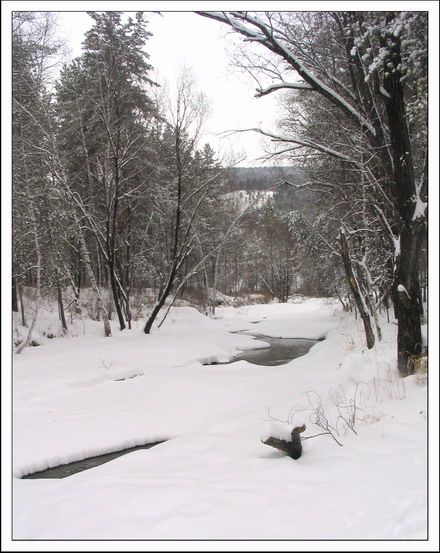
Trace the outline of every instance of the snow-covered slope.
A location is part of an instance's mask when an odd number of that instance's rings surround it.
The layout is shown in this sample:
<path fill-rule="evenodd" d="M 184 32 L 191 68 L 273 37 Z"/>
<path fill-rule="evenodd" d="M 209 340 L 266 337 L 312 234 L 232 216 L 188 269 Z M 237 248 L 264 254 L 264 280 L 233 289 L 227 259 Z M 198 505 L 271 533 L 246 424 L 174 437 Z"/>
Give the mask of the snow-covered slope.
<path fill-rule="evenodd" d="M 16 540 L 193 539 L 272 540 L 424 540 L 427 535 L 427 389 L 421 378 L 413 376 L 402 380 L 395 374 L 395 325 L 384 325 L 384 341 L 373 350 L 366 350 L 360 322 L 334 311 L 332 306 L 318 299 L 299 304 L 281 304 L 220 308 L 214 321 L 189 308 L 174 309 L 162 328 L 145 337 L 138 328 L 109 338 L 80 336 L 53 341 L 38 348 L 29 348 L 14 360 L 14 448 L 13 535 Z M 242 361 L 226 365 L 202 366 L 204 358 L 229 359 L 237 350 L 266 345 L 236 330 L 263 332 L 273 335 L 327 336 L 305 356 L 278 367 L 261 367 Z M 20 480 L 22 474 L 95 454 L 168 438 L 166 442 L 148 450 L 141 450 L 62 480 Z M 306 421 L 302 457 L 296 461 L 261 442 L 276 421 L 280 433 L 299 418 Z M 355 428 L 345 432 L 340 418 L 345 406 L 356 404 Z M 317 410 L 322 408 L 342 446 L 315 424 Z"/>

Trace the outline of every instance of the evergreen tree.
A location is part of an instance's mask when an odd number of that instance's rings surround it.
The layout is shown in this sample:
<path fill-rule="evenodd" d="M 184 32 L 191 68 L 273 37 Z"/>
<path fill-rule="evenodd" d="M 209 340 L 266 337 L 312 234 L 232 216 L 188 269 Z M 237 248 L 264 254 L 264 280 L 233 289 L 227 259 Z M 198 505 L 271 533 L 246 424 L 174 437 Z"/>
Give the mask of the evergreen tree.
<path fill-rule="evenodd" d="M 90 229 L 86 239 L 90 245 L 98 284 L 109 282 L 121 330 L 131 321 L 130 292 L 133 280 L 133 261 L 136 254 L 133 244 L 133 232 L 149 214 L 151 198 L 150 182 L 153 171 L 150 138 L 153 132 L 156 109 L 147 92 L 147 87 L 155 85 L 148 75 L 152 68 L 148 61 L 148 55 L 143 49 L 150 35 L 146 29 L 148 23 L 142 13 L 137 13 L 134 19 L 122 20 L 122 12 L 89 13 L 95 24 L 86 34 L 83 46 L 83 54 L 62 72 L 58 87 L 57 104 L 60 123 L 59 146 L 82 224 Z"/>

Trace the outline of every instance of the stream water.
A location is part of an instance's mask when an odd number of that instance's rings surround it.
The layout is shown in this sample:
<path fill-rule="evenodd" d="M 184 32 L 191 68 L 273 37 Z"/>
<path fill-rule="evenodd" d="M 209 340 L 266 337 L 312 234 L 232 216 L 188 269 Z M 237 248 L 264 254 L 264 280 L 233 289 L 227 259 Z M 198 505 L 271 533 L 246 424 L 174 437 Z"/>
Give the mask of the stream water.
<path fill-rule="evenodd" d="M 270 347 L 259 349 L 254 349 L 243 352 L 235 356 L 229 363 L 239 360 L 245 360 L 256 365 L 270 366 L 283 365 L 296 358 L 305 355 L 318 340 L 292 338 L 276 338 L 254 334 L 255 338 L 262 340 L 270 344 Z M 22 479 L 59 478 L 64 478 L 76 473 L 98 466 L 118 457 L 141 449 L 147 449 L 163 442 L 156 442 L 105 454 L 51 468 L 23 476 Z"/>
<path fill-rule="evenodd" d="M 130 448 L 97 456 L 66 464 L 61 465 L 23 476 L 22 479 L 31 479 L 64 478 L 74 474 L 100 465 L 110 461 L 120 456 L 142 449 L 148 449 L 163 442 L 156 442 L 154 443 L 146 444 Z"/>
<path fill-rule="evenodd" d="M 286 364 L 293 359 L 300 357 L 306 354 L 312 346 L 316 344 L 319 340 L 304 339 L 298 338 L 277 338 L 260 335 L 253 335 L 258 339 L 269 343 L 270 347 L 262 349 L 255 349 L 244 351 L 233 358 L 230 362 L 241 360 L 245 360 L 254 364 L 268 366 L 274 366 Z"/>

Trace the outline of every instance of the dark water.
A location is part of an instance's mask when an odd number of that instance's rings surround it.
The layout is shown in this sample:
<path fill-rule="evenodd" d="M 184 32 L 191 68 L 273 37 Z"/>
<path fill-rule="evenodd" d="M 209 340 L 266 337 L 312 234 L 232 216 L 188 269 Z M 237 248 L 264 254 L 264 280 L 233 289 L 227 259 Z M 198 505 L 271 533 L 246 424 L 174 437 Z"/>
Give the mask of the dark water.
<path fill-rule="evenodd" d="M 270 366 L 283 365 L 294 359 L 306 354 L 314 344 L 318 343 L 319 340 L 315 340 L 292 338 L 276 338 L 260 335 L 253 335 L 258 339 L 262 340 L 270 344 L 269 348 L 249 350 L 235 356 L 229 363 L 239 360 L 244 360 L 257 365 Z M 110 461 L 120 456 L 142 449 L 148 449 L 163 442 L 156 442 L 97 456 L 26 475 L 21 478 L 26 479 L 57 478 L 64 478 L 76 473 L 95 467 Z"/>
<path fill-rule="evenodd" d="M 275 338 L 259 335 L 255 335 L 256 338 L 270 344 L 270 347 L 262 349 L 255 349 L 246 351 L 234 357 L 231 362 L 239 360 L 245 360 L 251 363 L 259 365 L 270 366 L 282 365 L 287 363 L 293 359 L 306 355 L 312 346 L 319 342 L 319 340 L 315 340 L 295 338 Z"/>
<path fill-rule="evenodd" d="M 54 467 L 48 469 L 23 476 L 22 479 L 36 479 L 59 478 L 64 478 L 74 474 L 103 464 L 123 455 L 142 449 L 148 449 L 163 442 L 154 442 L 156 443 L 146 444 L 110 453 L 88 458 L 86 459 Z"/>

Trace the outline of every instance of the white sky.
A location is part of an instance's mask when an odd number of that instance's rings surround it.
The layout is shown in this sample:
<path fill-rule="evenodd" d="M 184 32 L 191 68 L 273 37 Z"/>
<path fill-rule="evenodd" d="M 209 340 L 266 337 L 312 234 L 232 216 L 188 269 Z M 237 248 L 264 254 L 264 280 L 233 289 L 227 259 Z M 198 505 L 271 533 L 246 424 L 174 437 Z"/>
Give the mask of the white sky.
<path fill-rule="evenodd" d="M 226 137 L 218 135 L 232 129 L 243 129 L 253 127 L 274 128 L 277 115 L 278 98 L 273 95 L 258 99 L 254 97 L 256 85 L 252 78 L 232 66 L 227 51 L 232 49 L 232 37 L 227 35 L 228 29 L 219 23 L 200 16 L 188 11 L 184 12 L 168 11 L 167 2 L 161 2 L 164 6 L 162 14 L 148 13 L 149 24 L 148 29 L 153 35 L 145 46 L 155 71 L 155 79 L 161 84 L 167 83 L 171 92 L 181 67 L 190 67 L 194 76 L 199 90 L 205 93 L 211 105 L 212 115 L 204 128 L 205 132 L 202 143 L 209 142 L 220 156 L 234 153 L 236 157 L 246 157 L 240 165 L 249 166 L 262 164 L 256 159 L 264 154 L 261 135 L 249 132 Z M 81 44 L 84 38 L 84 33 L 91 28 L 93 21 L 85 12 L 62 11 L 58 18 L 61 36 L 66 39 L 74 57 L 81 54 Z M 125 2 L 119 9 L 127 11 L 131 3 Z M 58 3 L 57 8 L 63 9 L 65 3 Z M 91 11 L 94 2 L 90 2 L 87 9 Z M 148 9 L 149 4 L 145 3 L 143 9 Z"/>
<path fill-rule="evenodd" d="M 235 152 L 235 157 L 246 157 L 239 165 L 250 166 L 263 164 L 257 159 L 265 153 L 261 146 L 265 139 L 256 133 L 243 133 L 221 138 L 218 134 L 229 130 L 259 127 L 269 130 L 275 130 L 276 121 L 279 116 L 279 94 L 272 94 L 259 99 L 254 98 L 256 83 L 249 76 L 233 67 L 227 52 L 232 50 L 232 38 L 226 26 L 195 14 L 190 10 L 211 10 L 248 9 L 254 11 L 324 10 L 329 9 L 329 3 L 315 1 L 298 3 L 275 0 L 269 3 L 260 1 L 250 2 L 212 1 L 206 2 L 200 1 L 143 1 L 108 2 L 96 1 L 2 1 L 3 28 L 9 17 L 8 11 L 19 10 L 42 11 L 59 11 L 60 34 L 66 39 L 74 57 L 80 55 L 84 32 L 90 29 L 94 22 L 85 11 L 161 11 L 163 16 L 151 12 L 147 16 L 150 22 L 148 29 L 153 35 L 145 47 L 150 56 L 150 61 L 157 72 L 156 80 L 162 83 L 166 80 L 171 91 L 179 69 L 184 66 L 191 67 L 200 91 L 204 92 L 211 103 L 212 115 L 206 126 L 202 142 L 209 142 L 221 157 Z M 356 2 L 356 10 L 387 9 L 396 9 L 396 2 Z M 417 2 L 417 9 L 438 11 L 438 2 Z M 331 4 L 331 9 L 353 10 L 352 2 L 336 1 Z M 414 2 L 403 1 L 398 3 L 398 9 L 414 10 Z"/>
<path fill-rule="evenodd" d="M 211 134 L 205 136 L 217 152 L 227 155 L 230 149 L 234 149 L 237 155 L 244 153 L 248 156 L 240 165 L 251 166 L 260 164 L 256 159 L 264 153 L 259 146 L 261 137 L 252 133 L 244 133 L 221 141 L 212 135 L 231 129 L 240 129 L 258 126 L 273 130 L 277 116 L 277 95 L 273 94 L 259 99 L 254 98 L 255 83 L 243 73 L 238 74 L 230 65 L 226 50 L 231 46 L 231 37 L 227 35 L 227 27 L 217 22 L 196 15 L 190 10 L 242 10 L 263 11 L 269 9 L 273 11 L 305 10 L 314 11 L 331 9 L 336 10 L 422 10 L 429 11 L 430 36 L 430 176 L 431 244 L 438 241 L 438 218 L 433 213 L 437 214 L 438 196 L 438 120 L 438 1 L 392 1 L 358 2 L 342 1 L 326 2 L 312 1 L 299 3 L 274 0 L 270 2 L 207 1 L 124 1 L 2 1 L 1 37 L 2 41 L 2 120 L 10 123 L 11 111 L 10 64 L 10 16 L 12 11 L 64 11 L 60 18 L 65 36 L 68 40 L 74 56 L 80 54 L 84 32 L 90 28 L 93 21 L 85 12 L 110 10 L 151 12 L 162 11 L 163 17 L 153 14 L 149 15 L 150 25 L 149 30 L 154 33 L 147 46 L 152 65 L 158 70 L 160 79 L 173 80 L 177 70 L 184 64 L 191 65 L 200 88 L 208 97 L 212 104 L 213 115 L 206 128 Z M 8 151 L 11 140 L 9 124 L 2 124 L 2 180 L 10 183 L 11 161 Z M 10 205 L 10 189 L 2 186 L 2 200 L 2 205 Z M 9 228 L 10 213 L 2 208 L 2 222 Z M 431 259 L 438 268 L 437 254 L 435 260 Z"/>

